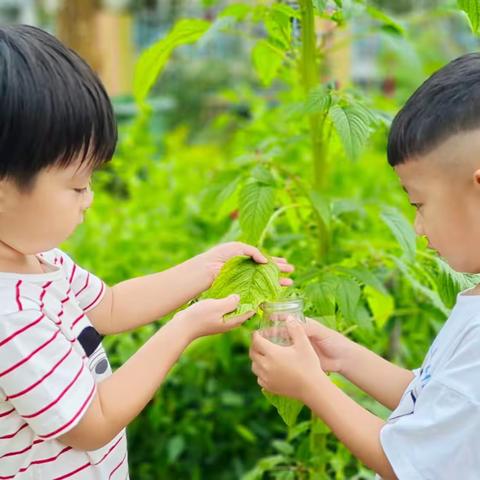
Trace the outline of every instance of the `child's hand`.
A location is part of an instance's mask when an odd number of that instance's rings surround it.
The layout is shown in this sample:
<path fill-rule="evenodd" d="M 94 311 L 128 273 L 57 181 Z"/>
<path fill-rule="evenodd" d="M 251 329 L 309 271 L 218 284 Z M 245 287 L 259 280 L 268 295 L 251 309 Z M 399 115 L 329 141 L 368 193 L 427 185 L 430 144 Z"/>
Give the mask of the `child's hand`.
<path fill-rule="evenodd" d="M 258 263 L 266 263 L 267 259 L 256 247 L 240 242 L 230 242 L 216 246 L 198 256 L 205 265 L 207 269 L 212 275 L 212 282 L 218 274 L 226 261 L 236 256 L 243 255 L 248 256 Z M 289 273 L 293 272 L 294 268 L 285 258 L 275 257 L 272 258 L 282 273 Z M 283 278 L 279 280 L 282 286 L 287 286 L 293 283 L 291 279 Z"/>
<path fill-rule="evenodd" d="M 318 381 L 318 377 L 324 374 L 318 357 L 308 338 L 305 328 L 301 323 L 295 320 L 289 320 L 287 324 L 288 332 L 293 344 L 289 346 L 281 346 L 273 343 L 263 337 L 258 331 L 254 333 L 252 346 L 250 350 L 250 357 L 252 361 L 252 371 L 258 378 L 258 383 L 269 392 L 294 398 L 303 401 L 309 386 Z"/>
<path fill-rule="evenodd" d="M 209 335 L 226 332 L 242 324 L 249 318 L 255 314 L 255 312 L 248 312 L 242 315 L 225 320 L 223 318 L 224 315 L 235 310 L 239 303 L 239 295 L 231 295 L 221 299 L 208 299 L 200 301 L 177 313 L 172 319 L 183 331 L 188 333 L 190 340 Z"/>
<path fill-rule="evenodd" d="M 334 372 L 341 373 L 348 358 L 351 348 L 354 343 L 349 339 L 340 333 L 323 325 L 314 319 L 307 318 L 306 332 L 319 358 L 323 370 L 327 372 Z"/>

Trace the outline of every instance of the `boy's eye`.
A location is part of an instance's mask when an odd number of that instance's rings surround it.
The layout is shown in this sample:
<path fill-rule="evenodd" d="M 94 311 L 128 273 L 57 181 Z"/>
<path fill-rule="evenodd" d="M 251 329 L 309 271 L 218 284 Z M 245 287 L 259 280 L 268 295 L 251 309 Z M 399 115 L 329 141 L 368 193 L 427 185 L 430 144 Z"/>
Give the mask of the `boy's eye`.
<path fill-rule="evenodd" d="M 89 188 L 74 188 L 74 191 L 81 194 L 82 193 L 86 193 L 88 189 Z"/>

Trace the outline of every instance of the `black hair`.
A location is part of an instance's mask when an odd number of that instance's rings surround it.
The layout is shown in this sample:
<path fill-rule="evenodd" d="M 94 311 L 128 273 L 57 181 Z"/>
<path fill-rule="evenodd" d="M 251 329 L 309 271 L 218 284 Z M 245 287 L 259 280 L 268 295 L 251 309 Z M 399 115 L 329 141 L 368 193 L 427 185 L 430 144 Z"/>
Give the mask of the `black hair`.
<path fill-rule="evenodd" d="M 470 131 L 480 127 L 480 53 L 471 53 L 462 56 L 452 61 L 429 77 L 414 93 L 394 118 L 389 134 L 387 152 L 389 165 L 395 166 L 415 157 L 428 153 L 454 134 Z"/>
<path fill-rule="evenodd" d="M 87 63 L 53 36 L 36 27 L 24 25 L 0 26 L 0 179 L 13 179 L 19 188 L 26 190 L 32 187 L 38 173 L 45 168 L 54 166 L 67 167 L 80 157 L 81 164 L 96 169 L 112 158 L 117 140 L 117 128 L 112 106 L 108 96 L 100 80 Z"/>

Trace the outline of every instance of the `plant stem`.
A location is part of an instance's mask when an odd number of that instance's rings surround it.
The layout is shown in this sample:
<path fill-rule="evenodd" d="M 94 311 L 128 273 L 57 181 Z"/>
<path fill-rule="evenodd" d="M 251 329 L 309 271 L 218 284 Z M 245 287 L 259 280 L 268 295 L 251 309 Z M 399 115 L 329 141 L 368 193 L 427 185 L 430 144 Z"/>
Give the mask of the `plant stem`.
<path fill-rule="evenodd" d="M 302 39 L 301 54 L 299 68 L 301 75 L 305 96 L 308 96 L 311 91 L 318 83 L 317 53 L 316 50 L 316 35 L 314 17 L 313 2 L 310 0 L 299 0 L 302 22 Z M 326 146 L 326 141 L 324 133 L 324 114 L 320 112 L 309 114 L 310 135 L 312 144 L 313 166 L 313 189 L 320 192 L 325 186 L 326 157 L 327 153 Z M 325 257 L 328 249 L 328 234 L 327 227 L 321 218 L 317 218 L 318 234 L 318 241 L 317 260 L 320 261 Z"/>

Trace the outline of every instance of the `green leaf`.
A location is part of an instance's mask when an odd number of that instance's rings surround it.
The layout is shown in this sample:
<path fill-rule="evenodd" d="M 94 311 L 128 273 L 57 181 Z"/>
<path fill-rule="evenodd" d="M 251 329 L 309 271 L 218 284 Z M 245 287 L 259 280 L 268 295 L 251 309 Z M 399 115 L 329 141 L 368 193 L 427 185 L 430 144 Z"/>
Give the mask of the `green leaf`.
<path fill-rule="evenodd" d="M 430 300 L 431 304 L 435 307 L 445 315 L 449 315 L 449 310 L 442 301 L 438 293 L 430 289 L 417 280 L 410 270 L 408 266 L 400 259 L 396 257 L 391 256 L 392 261 L 394 262 L 410 284 L 417 292 L 422 294 Z"/>
<path fill-rule="evenodd" d="M 252 7 L 243 3 L 236 3 L 227 6 L 222 12 L 220 12 L 219 16 L 229 16 L 234 18 L 238 20 L 244 20 L 247 15 L 252 11 Z"/>
<path fill-rule="evenodd" d="M 283 63 L 284 58 L 284 54 L 280 49 L 273 47 L 266 39 L 261 39 L 256 44 L 252 53 L 252 58 L 254 67 L 263 85 L 268 86 L 272 83 Z"/>
<path fill-rule="evenodd" d="M 387 225 L 400 245 L 405 255 L 409 261 L 413 261 L 415 259 L 416 251 L 416 235 L 411 225 L 397 209 L 389 207 L 384 210 L 381 214 L 381 218 Z"/>
<path fill-rule="evenodd" d="M 336 298 L 338 306 L 345 320 L 351 323 L 356 323 L 356 313 L 361 294 L 360 286 L 353 280 L 349 278 L 339 277 L 336 292 Z"/>
<path fill-rule="evenodd" d="M 202 294 L 202 298 L 223 298 L 234 293 L 240 295 L 240 302 L 238 307 L 235 311 L 225 315 L 225 319 L 252 311 L 257 311 L 260 304 L 265 301 L 277 299 L 281 293 L 281 288 L 279 284 L 279 270 L 276 264 L 270 260 L 265 264 L 258 264 L 249 257 L 243 256 L 238 256 L 231 259 L 225 263 L 210 289 Z"/>
<path fill-rule="evenodd" d="M 246 241 L 250 243 L 256 244 L 260 238 L 263 231 L 266 226 L 271 215 L 273 214 L 275 202 L 275 188 L 256 181 L 251 181 L 242 188 L 239 195 L 239 217 L 240 225 Z"/>
<path fill-rule="evenodd" d="M 294 447 L 290 444 L 287 442 L 280 440 L 275 440 L 271 443 L 276 450 L 285 455 L 292 455 L 294 452 Z"/>
<path fill-rule="evenodd" d="M 317 314 L 324 317 L 330 317 L 335 315 L 335 287 L 329 283 L 320 282 L 316 283 L 310 284 L 305 288 L 304 295 L 312 304 Z"/>
<path fill-rule="evenodd" d="M 184 437 L 180 435 L 176 435 L 168 441 L 167 447 L 167 451 L 168 459 L 169 463 L 174 463 L 179 457 L 185 448 L 185 441 Z"/>
<path fill-rule="evenodd" d="M 456 302 L 457 296 L 459 292 L 474 286 L 478 282 L 464 274 L 454 271 L 449 265 L 439 258 L 436 258 L 436 265 L 439 271 L 439 272 L 436 278 L 438 291 L 441 299 L 448 308 L 452 308 Z"/>
<path fill-rule="evenodd" d="M 354 102 L 349 104 L 338 103 L 333 105 L 329 111 L 329 115 L 336 131 L 339 136 L 345 151 L 348 157 L 353 160 L 357 158 L 371 133 L 371 126 L 375 123 L 375 118 L 371 112 L 365 107 L 359 103 Z"/>
<path fill-rule="evenodd" d="M 369 286 L 366 286 L 363 291 L 373 315 L 376 323 L 379 328 L 383 328 L 386 323 L 394 311 L 395 307 L 394 304 L 394 300 L 392 296 L 387 294 L 384 294 L 373 288 Z"/>
<path fill-rule="evenodd" d="M 361 266 L 351 267 L 338 266 L 337 269 L 342 272 L 347 274 L 356 279 L 363 284 L 371 287 L 375 289 L 379 292 L 385 295 L 388 295 L 388 292 L 385 287 L 380 280 L 370 269 Z"/>
<path fill-rule="evenodd" d="M 172 30 L 163 38 L 144 51 L 140 57 L 135 68 L 133 92 L 135 100 L 139 104 L 144 104 L 148 94 L 165 65 L 174 49 L 182 45 L 195 42 L 207 31 L 210 26 L 209 22 L 198 19 L 182 19 L 176 23 Z"/>
<path fill-rule="evenodd" d="M 327 0 L 313 0 L 313 3 L 319 13 L 323 13 L 325 10 L 327 6 Z"/>
<path fill-rule="evenodd" d="M 309 196 L 311 203 L 315 211 L 319 216 L 324 224 L 327 230 L 331 229 L 330 228 L 331 220 L 331 209 L 330 204 L 327 198 L 316 191 L 310 191 Z"/>
<path fill-rule="evenodd" d="M 292 427 L 295 423 L 299 413 L 303 407 L 303 405 L 299 400 L 294 399 L 273 394 L 269 392 L 264 389 L 261 390 L 267 399 L 277 410 L 280 416 L 283 420 L 287 426 Z"/>
<path fill-rule="evenodd" d="M 480 23 L 480 0 L 457 0 L 458 7 L 462 10 L 467 14 L 472 31 L 477 34 L 479 33 Z"/>
<path fill-rule="evenodd" d="M 402 35 L 405 33 L 405 29 L 400 24 L 380 10 L 370 5 L 369 4 L 366 8 L 367 13 L 374 19 L 382 23 L 382 28 L 391 32 Z"/>

